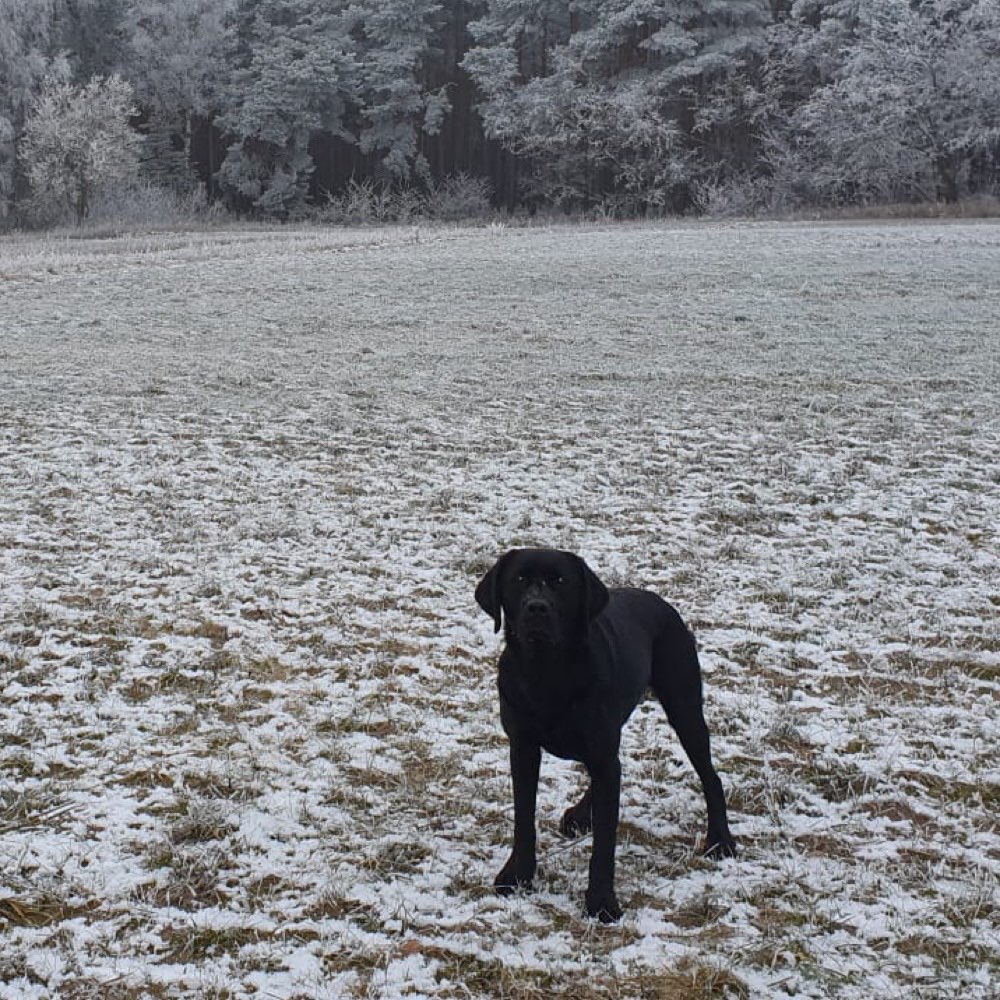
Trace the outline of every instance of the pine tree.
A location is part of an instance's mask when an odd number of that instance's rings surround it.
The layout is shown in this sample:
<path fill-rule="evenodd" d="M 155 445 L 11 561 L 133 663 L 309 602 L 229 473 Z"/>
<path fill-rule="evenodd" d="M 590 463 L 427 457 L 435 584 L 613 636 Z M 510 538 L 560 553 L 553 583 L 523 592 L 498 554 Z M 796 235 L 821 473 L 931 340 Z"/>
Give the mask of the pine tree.
<path fill-rule="evenodd" d="M 712 168 L 711 159 L 731 153 L 717 138 L 733 121 L 722 98 L 727 85 L 764 53 L 764 29 L 771 16 L 764 0 L 595 0 L 530 7 L 519 0 L 493 0 L 486 15 L 471 26 L 478 44 L 464 62 L 486 95 L 481 110 L 490 133 L 540 165 L 543 196 L 579 205 L 594 197 L 614 196 L 631 208 L 680 207 L 688 200 L 697 175 Z"/>
<path fill-rule="evenodd" d="M 11 209 L 18 188 L 16 147 L 31 101 L 39 92 L 45 80 L 66 81 L 70 76 L 69 63 L 58 48 L 55 15 L 61 0 L 0 0 L 0 219 L 4 218 Z"/>
<path fill-rule="evenodd" d="M 382 168 L 389 179 L 407 180 L 413 169 L 426 179 L 427 163 L 419 154 L 419 133 L 436 134 L 450 107 L 444 87 L 432 93 L 423 85 L 424 63 L 434 53 L 437 37 L 443 25 L 442 5 L 434 0 L 396 0 L 392 4 L 381 0 L 357 0 L 350 9 L 357 19 L 359 91 L 362 108 L 362 119 L 358 138 L 361 152 L 379 154 Z"/>
<path fill-rule="evenodd" d="M 128 45 L 126 68 L 145 116 L 143 131 L 147 138 L 144 150 L 145 174 L 159 182 L 182 187 L 191 184 L 191 130 L 195 120 L 208 118 L 220 105 L 225 74 L 226 15 L 234 7 L 234 0 L 133 0 L 127 19 Z"/>
<path fill-rule="evenodd" d="M 314 164 L 308 147 L 312 138 L 320 133 L 352 139 L 347 116 L 357 101 L 359 74 L 353 33 L 358 17 L 342 4 L 325 0 L 239 0 L 231 27 L 231 76 L 226 92 L 227 110 L 219 121 L 235 139 L 220 170 L 220 182 L 241 202 L 265 213 L 286 217 L 304 205 Z"/>
<path fill-rule="evenodd" d="M 118 73 L 122 70 L 126 54 L 127 40 L 126 17 L 129 0 L 61 0 L 58 21 L 60 31 L 59 44 L 69 55 L 74 77 L 78 81 Z"/>

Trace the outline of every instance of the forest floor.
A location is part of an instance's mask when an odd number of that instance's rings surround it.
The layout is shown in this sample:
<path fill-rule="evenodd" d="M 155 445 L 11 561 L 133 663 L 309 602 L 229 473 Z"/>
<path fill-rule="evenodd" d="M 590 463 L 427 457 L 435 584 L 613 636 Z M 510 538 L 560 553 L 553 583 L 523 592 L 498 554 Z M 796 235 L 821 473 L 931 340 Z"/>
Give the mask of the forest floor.
<path fill-rule="evenodd" d="M 76 240 L 16 237 L 0 240 L 0 998 L 575 998 L 990 999 L 1000 993 L 1000 223 L 868 222 L 539 228 L 242 231 Z M 555 825 L 582 782 L 575 766 L 546 757 L 539 800 L 541 873 L 536 893 L 500 900 L 490 886 L 509 849 L 513 805 L 494 681 L 498 639 L 471 596 L 478 578 L 506 547 L 538 543 L 578 550 L 607 582 L 651 586 L 675 604 L 699 637 L 715 761 L 726 786 L 740 857 L 716 863 L 700 858 L 706 811 L 697 781 L 655 702 L 642 703 L 625 731 L 618 877 L 624 920 L 606 928 L 582 914 L 589 841 L 560 842 Z"/>

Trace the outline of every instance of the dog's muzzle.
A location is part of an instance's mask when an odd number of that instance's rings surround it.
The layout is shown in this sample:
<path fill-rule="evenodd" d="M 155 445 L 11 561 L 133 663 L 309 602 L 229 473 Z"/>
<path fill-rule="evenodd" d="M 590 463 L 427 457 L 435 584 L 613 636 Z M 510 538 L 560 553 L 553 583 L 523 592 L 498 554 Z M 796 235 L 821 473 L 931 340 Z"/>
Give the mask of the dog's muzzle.
<path fill-rule="evenodd" d="M 527 599 L 522 603 L 518 630 L 522 637 L 526 639 L 540 641 L 554 641 L 556 629 L 556 620 L 553 605 L 548 601 L 537 597 Z"/>

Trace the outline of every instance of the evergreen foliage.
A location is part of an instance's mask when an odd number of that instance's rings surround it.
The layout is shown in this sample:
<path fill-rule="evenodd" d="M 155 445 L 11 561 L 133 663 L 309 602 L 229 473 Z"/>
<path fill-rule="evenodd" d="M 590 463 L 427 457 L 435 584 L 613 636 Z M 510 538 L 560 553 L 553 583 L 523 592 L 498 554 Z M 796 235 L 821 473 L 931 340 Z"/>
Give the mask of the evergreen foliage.
<path fill-rule="evenodd" d="M 360 70 L 361 126 L 357 137 L 361 151 L 380 155 L 382 169 L 390 179 L 407 180 L 413 170 L 426 180 L 428 166 L 418 147 L 420 133 L 436 134 L 450 108 L 446 88 L 430 89 L 423 85 L 423 61 L 432 51 L 441 23 L 441 4 L 430 0 L 403 0 L 390 4 L 377 0 L 358 0 L 351 8 L 358 17 L 357 40 L 357 60 Z"/>
<path fill-rule="evenodd" d="M 733 127 L 740 107 L 730 82 L 749 71 L 764 53 L 768 9 L 763 0 L 588 0 L 531 7 L 516 0 L 490 4 L 490 14 L 471 26 L 479 45 L 466 57 L 466 65 L 487 97 L 481 108 L 487 130 L 538 164 L 538 194 L 543 200 L 575 204 L 617 196 L 630 209 L 686 208 L 691 184 L 699 175 L 740 161 L 740 135 Z"/>
<path fill-rule="evenodd" d="M 232 24 L 231 75 L 225 99 L 229 109 L 219 118 L 223 129 L 235 138 L 219 173 L 224 186 L 258 211 L 283 217 L 295 212 L 303 205 L 314 165 L 308 144 L 316 133 L 349 137 L 345 117 L 355 100 L 360 76 L 351 32 L 358 20 L 346 5 L 318 0 L 240 0 Z"/>
<path fill-rule="evenodd" d="M 8 214 L 18 193 L 18 180 L 16 148 L 31 101 L 46 80 L 58 81 L 70 79 L 71 71 L 64 54 L 53 44 L 54 16 L 59 0 L 35 0 L 30 4 L 22 0 L 0 0 L 0 220 Z"/>
<path fill-rule="evenodd" d="M 128 42 L 123 71 L 136 87 L 136 97 L 145 114 L 141 128 L 146 137 L 143 159 L 144 173 L 151 181 L 184 191 L 192 186 L 191 162 L 193 137 L 199 122 L 207 120 L 223 106 L 223 87 L 226 82 L 227 19 L 233 3 L 216 0 L 136 0 L 129 8 L 126 26 Z"/>

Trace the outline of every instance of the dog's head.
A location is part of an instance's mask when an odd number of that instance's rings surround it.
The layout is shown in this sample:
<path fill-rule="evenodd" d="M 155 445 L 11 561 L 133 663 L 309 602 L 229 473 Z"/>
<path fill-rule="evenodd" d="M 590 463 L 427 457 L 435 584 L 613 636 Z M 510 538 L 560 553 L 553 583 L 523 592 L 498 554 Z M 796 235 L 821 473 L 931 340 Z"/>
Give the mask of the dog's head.
<path fill-rule="evenodd" d="M 604 609 L 609 597 L 607 589 L 580 556 L 554 549 L 515 549 L 504 554 L 481 580 L 475 591 L 476 602 L 494 619 L 495 631 L 500 631 L 502 618 L 506 620 L 508 638 L 536 645 L 558 645 L 585 636 L 587 625 Z"/>

